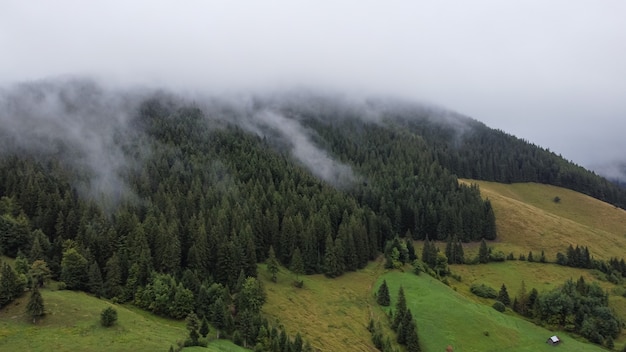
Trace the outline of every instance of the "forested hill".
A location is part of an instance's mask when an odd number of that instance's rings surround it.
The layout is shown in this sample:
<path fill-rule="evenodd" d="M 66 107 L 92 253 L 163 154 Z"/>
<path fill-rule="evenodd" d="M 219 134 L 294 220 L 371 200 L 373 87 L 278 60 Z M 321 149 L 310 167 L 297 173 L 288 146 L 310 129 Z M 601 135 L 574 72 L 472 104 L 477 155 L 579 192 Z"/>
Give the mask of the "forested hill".
<path fill-rule="evenodd" d="M 241 287 L 241 277 L 256 276 L 256 263 L 265 260 L 272 246 L 279 261 L 288 266 L 295 256 L 301 256 L 306 273 L 325 273 L 330 277 L 365 266 L 394 236 L 443 240 L 453 236 L 465 242 L 496 238 L 495 218 L 490 202 L 481 200 L 478 188 L 458 184 L 457 177 L 513 182 L 545 182 L 572 188 L 623 207 L 626 202 L 626 192 L 549 152 L 467 118 L 438 109 L 385 100 L 362 101 L 311 94 L 286 94 L 281 96 L 187 99 L 163 93 L 113 92 L 89 82 L 43 83 L 21 85 L 2 92 L 0 99 L 0 197 L 0 243 L 3 254 L 46 260 L 56 277 L 62 274 L 62 262 L 70 249 L 83 258 L 92 272 L 104 275 L 103 295 L 130 301 L 149 281 L 152 273 L 168 274 L 195 293 L 206 278 L 231 288 Z M 93 290 L 86 277 L 75 281 L 78 289 Z"/>

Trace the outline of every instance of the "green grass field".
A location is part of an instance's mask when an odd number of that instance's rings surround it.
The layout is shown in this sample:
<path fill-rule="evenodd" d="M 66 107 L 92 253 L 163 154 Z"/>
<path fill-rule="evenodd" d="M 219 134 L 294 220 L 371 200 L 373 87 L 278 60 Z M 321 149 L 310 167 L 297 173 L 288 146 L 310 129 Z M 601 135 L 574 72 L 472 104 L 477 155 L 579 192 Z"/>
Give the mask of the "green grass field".
<path fill-rule="evenodd" d="M 0 351 L 167 351 L 170 346 L 176 346 L 177 341 L 184 339 L 187 333 L 184 322 L 161 318 L 131 306 L 115 305 L 80 292 L 66 291 L 54 291 L 46 289 L 41 291 L 46 309 L 46 315 L 34 325 L 24 312 L 28 297 L 28 293 L 0 311 Z M 104 328 L 99 325 L 100 312 L 107 306 L 114 306 L 118 313 L 118 323 L 112 327 Z M 230 352 L 246 351 L 228 341 L 218 340 L 211 342 L 208 348 L 194 349 L 199 351 Z"/>
<path fill-rule="evenodd" d="M 425 352 L 445 351 L 447 345 L 453 346 L 455 352 L 498 352 L 503 351 L 520 352 L 555 351 L 554 347 L 546 344 L 545 340 L 556 333 L 508 313 L 500 313 L 489 306 L 469 300 L 449 287 L 427 275 L 417 276 L 411 273 L 389 272 L 380 277 L 376 286 L 377 288 L 385 278 L 389 286 L 392 299 L 392 308 L 395 303 L 400 285 L 404 287 L 408 307 L 412 312 L 416 321 L 421 344 Z M 564 342 L 556 349 L 569 352 L 584 351 L 605 351 L 601 347 L 580 342 L 564 333 L 556 332 Z"/>

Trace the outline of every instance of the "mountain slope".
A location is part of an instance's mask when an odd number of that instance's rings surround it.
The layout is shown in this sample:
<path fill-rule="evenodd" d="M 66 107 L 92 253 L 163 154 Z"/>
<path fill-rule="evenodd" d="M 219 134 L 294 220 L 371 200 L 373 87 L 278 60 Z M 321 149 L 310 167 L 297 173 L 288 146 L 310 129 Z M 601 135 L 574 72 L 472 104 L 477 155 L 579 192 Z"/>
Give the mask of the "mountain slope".
<path fill-rule="evenodd" d="M 587 246 L 594 257 L 607 260 L 612 257 L 623 258 L 626 245 L 626 211 L 583 194 L 555 186 L 528 183 L 507 185 L 498 183 L 470 180 L 463 181 L 480 185 L 482 196 L 491 200 L 494 208 L 499 236 L 494 245 L 505 253 L 514 252 L 516 256 L 532 251 L 536 254 L 544 250 L 549 260 L 553 261 L 557 252 L 565 253 L 568 246 Z M 555 197 L 560 198 L 558 202 L 554 201 Z"/>

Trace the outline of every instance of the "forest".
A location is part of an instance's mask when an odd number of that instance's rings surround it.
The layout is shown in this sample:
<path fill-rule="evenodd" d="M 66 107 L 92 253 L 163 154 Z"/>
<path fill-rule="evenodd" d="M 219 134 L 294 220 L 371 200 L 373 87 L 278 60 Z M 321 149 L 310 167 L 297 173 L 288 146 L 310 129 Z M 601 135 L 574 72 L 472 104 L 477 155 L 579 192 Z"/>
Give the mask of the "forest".
<path fill-rule="evenodd" d="M 324 97 L 255 98 L 244 106 L 220 100 L 197 103 L 161 93 L 143 98 L 131 107 L 127 122 L 102 130 L 109 134 L 118 152 L 98 160 L 117 160 L 113 182 L 96 189 L 100 170 L 93 162 L 77 163 L 95 156 L 60 137 L 37 143 L 14 134 L 10 126 L 0 126 L 0 135 L 7 144 L 0 153 L 0 252 L 18 261 L 16 272 L 3 268 L 0 305 L 8 304 L 27 283 L 30 270 L 39 270 L 72 289 L 132 304 L 160 315 L 181 319 L 192 312 L 223 330 L 223 334 L 247 345 L 278 343 L 280 333 L 261 318 L 262 288 L 257 280 L 257 265 L 270 257 L 288 268 L 301 261 L 304 274 L 323 273 L 332 278 L 363 267 L 381 253 L 390 251 L 389 241 L 410 240 L 452 241 L 457 249 L 461 243 L 497 239 L 495 216 L 489 200 L 481 199 L 478 187 L 458 183 L 458 177 L 505 182 L 542 182 L 571 188 L 620 206 L 626 205 L 626 191 L 555 154 L 466 117 L 404 103 L 367 102 L 360 105 Z M 62 87 L 56 94 L 63 112 L 81 111 L 82 95 L 68 97 Z M 449 259 L 463 263 L 462 257 L 453 256 L 446 250 Z M 95 89 L 88 98 L 97 99 L 99 92 Z"/>

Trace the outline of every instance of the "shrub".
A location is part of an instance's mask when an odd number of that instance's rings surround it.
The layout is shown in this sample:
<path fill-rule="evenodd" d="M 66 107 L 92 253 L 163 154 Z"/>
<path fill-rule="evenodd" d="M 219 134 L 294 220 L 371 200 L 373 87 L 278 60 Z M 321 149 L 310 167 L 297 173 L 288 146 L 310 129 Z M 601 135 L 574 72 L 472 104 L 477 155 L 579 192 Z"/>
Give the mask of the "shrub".
<path fill-rule="evenodd" d="M 480 297 L 487 298 L 496 298 L 498 294 L 496 290 L 484 284 L 472 284 L 470 288 L 470 291 L 474 294 Z"/>
<path fill-rule="evenodd" d="M 102 326 L 107 327 L 108 327 L 112 326 L 116 322 L 118 318 L 117 316 L 117 312 L 114 308 L 110 307 L 106 307 L 101 313 L 101 317 L 100 321 Z"/>
<path fill-rule="evenodd" d="M 494 309 L 500 312 L 504 312 L 506 309 L 505 304 L 499 301 L 496 301 L 492 306 Z"/>
<path fill-rule="evenodd" d="M 506 257 L 506 255 L 501 251 L 495 251 L 497 252 L 490 253 L 489 256 L 489 261 L 496 262 L 501 262 L 505 261 Z"/>

